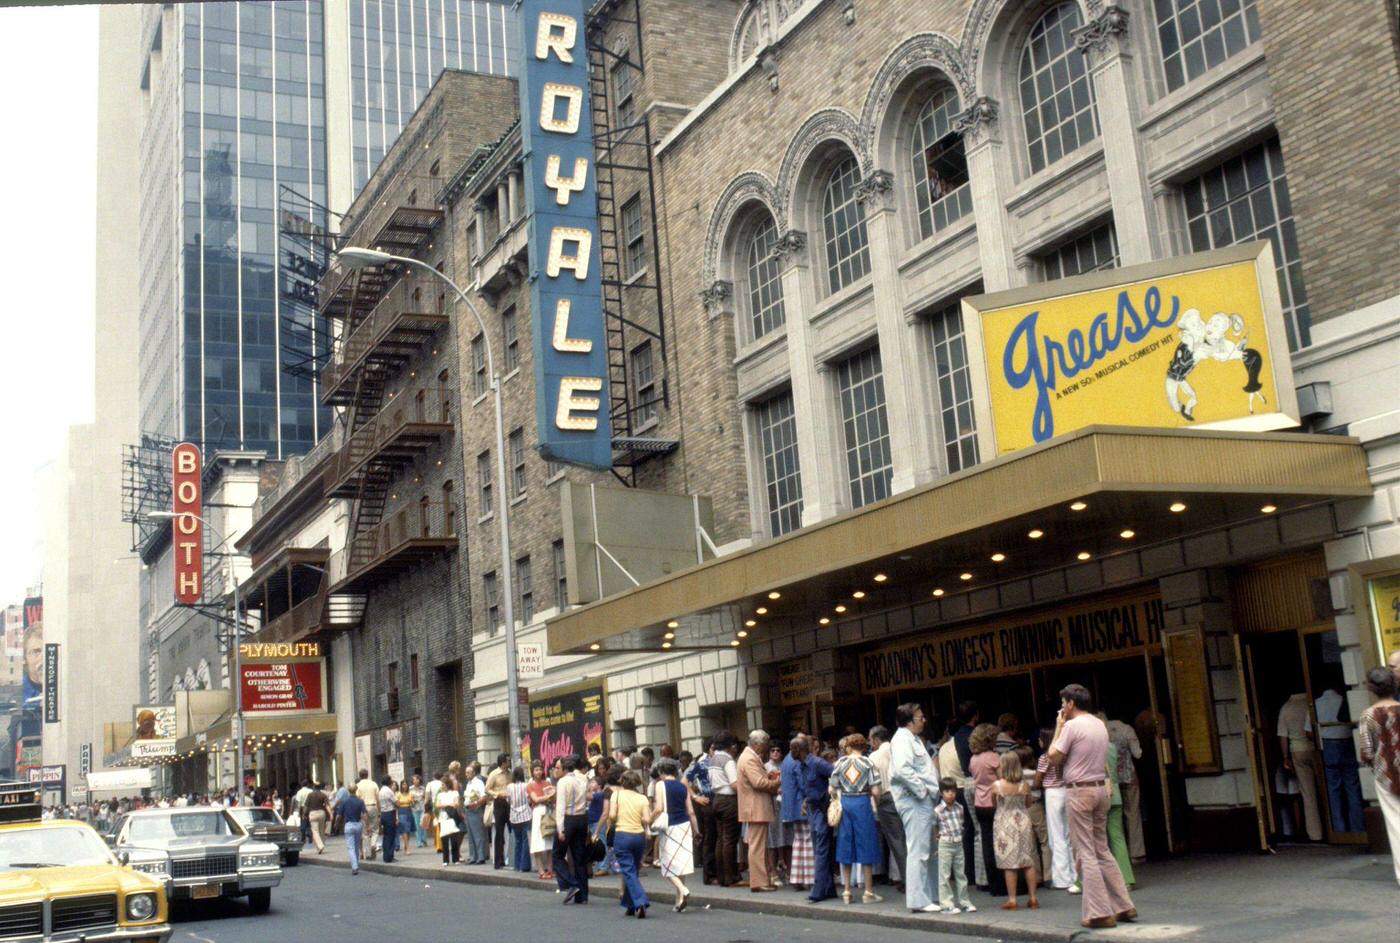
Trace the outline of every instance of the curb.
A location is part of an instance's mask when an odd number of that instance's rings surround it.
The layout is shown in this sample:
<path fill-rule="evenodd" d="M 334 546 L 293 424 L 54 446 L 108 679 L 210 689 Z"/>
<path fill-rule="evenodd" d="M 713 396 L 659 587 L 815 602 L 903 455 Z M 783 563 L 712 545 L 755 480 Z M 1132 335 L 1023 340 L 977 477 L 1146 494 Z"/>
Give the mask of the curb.
<path fill-rule="evenodd" d="M 968 936 L 1027 941 L 1031 943 L 1067 943 L 1083 937 L 1090 932 L 1077 927 L 1072 930 L 1055 930 L 994 923 L 966 923 L 903 914 L 871 913 L 858 908 L 821 908 L 773 900 L 774 895 L 763 895 L 760 901 L 724 896 L 706 896 L 696 893 L 693 899 L 694 906 L 740 912 L 875 925 L 893 928 L 964 934 Z M 412 866 L 386 865 L 379 861 L 361 861 L 360 870 L 385 875 L 484 886 L 500 886 L 553 893 L 555 886 L 552 882 L 529 882 L 497 875 L 492 871 L 478 872 L 451 869 L 439 870 Z M 346 867 L 343 860 L 302 857 L 300 864 L 316 867 Z M 649 886 L 646 894 L 656 903 L 674 904 L 675 895 L 670 889 L 653 891 Z"/>

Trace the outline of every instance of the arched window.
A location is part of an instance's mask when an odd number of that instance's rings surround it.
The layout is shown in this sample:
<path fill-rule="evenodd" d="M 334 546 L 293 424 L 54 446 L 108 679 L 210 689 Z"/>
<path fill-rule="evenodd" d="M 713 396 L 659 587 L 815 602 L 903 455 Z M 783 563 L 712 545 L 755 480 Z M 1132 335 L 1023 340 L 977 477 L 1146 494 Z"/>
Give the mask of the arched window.
<path fill-rule="evenodd" d="M 785 323 L 784 303 L 779 260 L 775 251 L 779 235 L 772 217 L 765 214 L 752 231 L 747 241 L 746 270 L 746 284 L 752 330 L 752 339 L 757 340 Z"/>
<path fill-rule="evenodd" d="M 756 9 L 750 11 L 746 21 L 740 26 L 737 56 L 737 64 L 741 64 L 753 56 L 761 43 L 762 35 L 762 21 Z"/>
<path fill-rule="evenodd" d="M 935 90 L 919 112 L 915 122 L 911 141 L 913 176 L 919 211 L 920 235 L 925 239 L 966 215 L 971 209 L 971 196 L 963 135 L 953 129 L 953 121 L 960 111 L 960 102 L 956 90 L 946 85 Z"/>
<path fill-rule="evenodd" d="M 1083 55 L 1075 49 L 1072 32 L 1082 25 L 1077 3 L 1065 2 L 1052 7 L 1035 23 L 1022 51 L 1019 73 L 1019 91 L 1031 168 L 1035 173 L 1096 138 L 1098 131 L 1092 84 Z"/>
<path fill-rule="evenodd" d="M 834 293 L 864 277 L 870 270 L 869 248 L 864 208 L 857 198 L 857 187 L 861 179 L 858 162 L 854 156 L 848 156 L 834 167 L 828 176 L 823 198 L 822 213 L 830 291 Z"/>

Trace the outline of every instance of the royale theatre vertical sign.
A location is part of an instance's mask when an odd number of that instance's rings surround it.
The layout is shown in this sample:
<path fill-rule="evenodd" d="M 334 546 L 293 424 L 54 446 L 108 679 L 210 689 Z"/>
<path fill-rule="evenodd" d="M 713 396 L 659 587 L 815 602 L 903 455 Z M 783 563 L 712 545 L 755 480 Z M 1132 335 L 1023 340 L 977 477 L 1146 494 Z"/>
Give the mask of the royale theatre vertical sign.
<path fill-rule="evenodd" d="M 586 0 L 521 0 L 523 63 L 520 80 L 522 127 L 531 268 L 538 448 L 545 459 L 600 469 L 611 468 L 611 436 L 607 398 L 607 365 L 601 292 L 599 233 L 586 32 Z"/>
<path fill-rule="evenodd" d="M 177 602 L 184 604 L 197 604 L 203 596 L 202 525 L 199 516 L 202 512 L 202 460 L 198 447 L 190 443 L 180 443 L 172 450 L 173 529 L 175 594 Z"/>

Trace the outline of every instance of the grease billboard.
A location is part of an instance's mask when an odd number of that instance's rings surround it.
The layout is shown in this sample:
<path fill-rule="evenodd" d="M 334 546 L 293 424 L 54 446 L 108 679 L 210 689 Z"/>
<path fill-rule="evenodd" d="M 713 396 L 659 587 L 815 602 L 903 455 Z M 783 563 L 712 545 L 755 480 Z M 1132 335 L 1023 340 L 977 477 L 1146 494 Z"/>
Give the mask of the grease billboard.
<path fill-rule="evenodd" d="M 968 329 L 970 367 L 983 379 L 985 395 L 976 398 L 979 441 L 986 455 L 1007 454 L 1094 424 L 1166 428 L 1205 428 L 1268 431 L 1297 426 L 1297 409 L 1271 244 L 1257 242 L 1225 249 L 1085 275 L 963 300 Z"/>
<path fill-rule="evenodd" d="M 612 464 L 597 197 L 586 28 L 587 0 L 519 0 L 523 57 L 519 82 L 533 318 L 538 450 L 548 460 L 598 469 L 610 469 Z"/>
<path fill-rule="evenodd" d="M 528 707 L 529 718 L 527 739 L 523 745 L 522 753 L 526 761 L 541 760 L 548 769 L 555 759 L 572 754 L 586 759 L 589 744 L 596 744 L 606 755 L 606 687 L 602 680 L 574 687 L 531 694 Z"/>

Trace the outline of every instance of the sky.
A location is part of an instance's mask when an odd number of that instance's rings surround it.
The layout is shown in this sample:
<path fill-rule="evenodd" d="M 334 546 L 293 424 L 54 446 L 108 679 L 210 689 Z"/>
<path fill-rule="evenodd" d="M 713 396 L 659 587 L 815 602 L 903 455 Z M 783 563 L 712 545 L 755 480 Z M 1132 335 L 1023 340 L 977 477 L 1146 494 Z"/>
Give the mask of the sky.
<path fill-rule="evenodd" d="M 35 507 L 36 471 L 58 456 L 69 425 L 93 421 L 94 276 L 97 6 L 40 7 L 0 8 L 0 127 L 6 130 L 0 152 L 0 282 L 4 291 L 0 314 L 0 534 L 0 606 L 20 602 L 27 587 L 40 578 L 39 531 L 43 516 Z"/>

